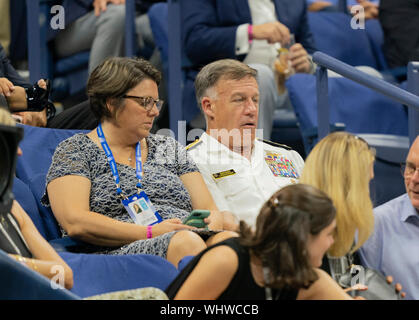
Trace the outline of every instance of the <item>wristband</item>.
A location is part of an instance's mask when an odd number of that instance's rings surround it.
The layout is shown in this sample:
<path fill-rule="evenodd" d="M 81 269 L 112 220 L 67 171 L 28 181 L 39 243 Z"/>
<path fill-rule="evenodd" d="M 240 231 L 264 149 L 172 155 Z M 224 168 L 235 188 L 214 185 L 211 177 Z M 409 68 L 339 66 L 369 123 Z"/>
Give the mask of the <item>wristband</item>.
<path fill-rule="evenodd" d="M 151 226 L 147 226 L 147 239 L 153 238 L 152 237 L 152 226 L 150 225 Z"/>
<path fill-rule="evenodd" d="M 253 40 L 253 26 L 254 25 L 250 24 L 248 26 L 248 40 L 249 44 L 251 44 Z"/>

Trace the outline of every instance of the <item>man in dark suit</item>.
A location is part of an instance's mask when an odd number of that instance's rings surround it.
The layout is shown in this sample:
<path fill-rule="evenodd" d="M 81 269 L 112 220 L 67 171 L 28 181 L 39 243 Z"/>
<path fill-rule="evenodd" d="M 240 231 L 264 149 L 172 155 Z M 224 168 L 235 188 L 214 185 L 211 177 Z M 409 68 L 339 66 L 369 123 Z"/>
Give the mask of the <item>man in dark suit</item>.
<path fill-rule="evenodd" d="M 264 110 L 260 110 L 259 127 L 264 129 L 264 137 L 269 139 L 272 127 L 272 121 L 274 109 L 280 107 L 290 106 L 287 94 L 280 94 L 277 89 L 273 66 L 277 53 L 277 48 L 288 46 L 292 34 L 296 43 L 290 46 L 288 58 L 291 65 L 295 72 L 313 73 L 315 69 L 309 55 L 315 51 L 314 41 L 308 25 L 307 16 L 307 8 L 305 0 L 261 0 L 257 1 L 241 0 L 182 0 L 181 4 L 182 20 L 182 32 L 185 52 L 192 65 L 187 72 L 186 91 L 183 104 L 190 109 L 183 111 L 191 120 L 200 112 L 195 103 L 191 103 L 194 95 L 192 82 L 201 66 L 220 59 L 229 58 L 240 60 L 258 70 L 258 81 L 261 94 L 260 104 L 264 106 Z"/>

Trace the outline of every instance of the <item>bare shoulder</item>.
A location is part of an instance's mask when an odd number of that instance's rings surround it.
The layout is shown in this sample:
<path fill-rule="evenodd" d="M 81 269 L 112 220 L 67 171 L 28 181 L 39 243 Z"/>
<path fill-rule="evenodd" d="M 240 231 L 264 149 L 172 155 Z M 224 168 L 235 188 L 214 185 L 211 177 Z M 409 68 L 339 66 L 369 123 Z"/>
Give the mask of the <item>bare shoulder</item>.
<path fill-rule="evenodd" d="M 218 269 L 223 271 L 224 275 L 233 274 L 237 271 L 238 267 L 238 257 L 235 251 L 230 247 L 226 245 L 219 245 L 206 252 L 202 257 L 201 260 L 202 263 L 214 269 Z"/>

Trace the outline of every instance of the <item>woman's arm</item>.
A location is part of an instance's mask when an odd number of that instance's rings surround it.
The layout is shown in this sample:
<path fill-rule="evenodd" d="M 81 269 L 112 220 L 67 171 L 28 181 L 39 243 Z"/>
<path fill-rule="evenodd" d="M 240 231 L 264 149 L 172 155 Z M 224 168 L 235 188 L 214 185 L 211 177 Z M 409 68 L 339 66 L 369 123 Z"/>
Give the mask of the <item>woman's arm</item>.
<path fill-rule="evenodd" d="M 315 269 L 316 272 L 319 278 L 307 289 L 300 289 L 296 300 L 352 300 L 352 298 L 346 293 L 343 290 L 326 272 L 320 269 Z"/>
<path fill-rule="evenodd" d="M 52 210 L 56 218 L 60 224 L 67 232 L 69 236 L 96 245 L 116 247 L 124 245 L 140 239 L 146 239 L 147 232 L 145 226 L 141 226 L 133 223 L 121 222 L 103 215 L 89 210 L 89 202 L 91 187 L 91 181 L 83 176 L 68 175 L 53 180 L 48 184 L 47 189 Z M 171 231 L 183 229 L 193 228 L 182 224 L 179 219 L 170 219 L 153 226 L 152 233 L 154 237 Z"/>
<path fill-rule="evenodd" d="M 212 197 L 200 172 L 192 172 L 181 175 L 180 178 L 185 186 L 190 195 L 193 209 L 211 210 L 210 218 L 210 222 L 209 227 L 215 230 L 234 230 L 235 232 L 237 226 L 232 223 L 236 221 L 233 217 L 232 213 L 226 211 L 220 212 L 217 207 Z"/>
<path fill-rule="evenodd" d="M 238 258 L 234 250 L 229 247 L 222 245 L 214 248 L 205 253 L 178 291 L 174 299 L 177 300 L 215 300 L 224 292 L 230 283 L 238 269 Z"/>
<path fill-rule="evenodd" d="M 60 269 L 63 271 L 64 285 L 67 289 L 71 289 L 73 285 L 73 274 L 71 269 L 46 240 L 40 234 L 30 218 L 19 204 L 15 200 L 11 212 L 19 224 L 23 236 L 30 250 L 33 255 L 34 259 L 26 259 L 16 255 L 11 255 L 17 260 L 24 263 L 30 268 L 49 278 L 54 277 Z"/>

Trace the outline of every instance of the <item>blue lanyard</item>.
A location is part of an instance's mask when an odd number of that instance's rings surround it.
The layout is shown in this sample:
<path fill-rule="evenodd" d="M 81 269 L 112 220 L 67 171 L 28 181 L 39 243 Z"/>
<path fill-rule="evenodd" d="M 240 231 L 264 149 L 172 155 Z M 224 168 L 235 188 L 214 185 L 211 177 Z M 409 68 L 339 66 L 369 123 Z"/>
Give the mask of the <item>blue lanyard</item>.
<path fill-rule="evenodd" d="M 114 157 L 104 135 L 103 130 L 101 124 L 97 128 L 97 132 L 99 140 L 106 155 L 108 159 L 109 163 L 117 188 L 117 195 L 123 198 L 127 198 L 122 195 L 122 190 L 120 187 L 120 180 L 119 175 Z M 138 142 L 136 146 L 136 175 L 138 179 L 138 184 L 137 182 L 136 186 L 138 190 L 138 193 L 140 193 L 141 187 L 141 182 L 143 173 L 142 170 L 142 166 L 141 151 L 140 142 Z"/>

